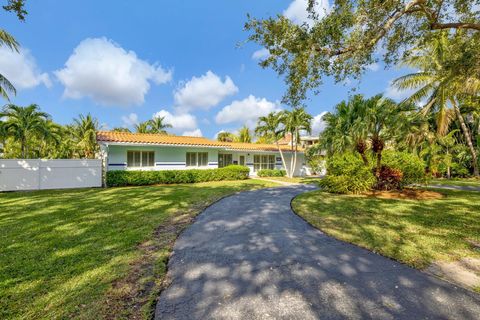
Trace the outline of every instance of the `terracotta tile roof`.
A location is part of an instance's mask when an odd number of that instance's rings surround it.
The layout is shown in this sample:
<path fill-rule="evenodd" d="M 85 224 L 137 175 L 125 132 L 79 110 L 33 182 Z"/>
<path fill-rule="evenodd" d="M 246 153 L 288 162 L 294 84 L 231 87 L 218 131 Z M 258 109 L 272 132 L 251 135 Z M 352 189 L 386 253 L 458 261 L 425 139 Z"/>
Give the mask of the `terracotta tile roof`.
<path fill-rule="evenodd" d="M 197 146 L 207 146 L 220 148 L 224 148 L 228 150 L 239 150 L 278 151 L 276 145 L 270 144 L 241 143 L 231 142 L 222 142 L 200 137 L 178 136 L 171 135 L 149 134 L 121 132 L 105 131 L 99 131 L 97 134 L 97 141 L 101 142 L 122 143 L 150 144 L 159 145 L 174 145 Z M 280 148 L 285 151 L 289 151 L 291 146 L 281 145 Z M 304 151 L 300 147 L 298 151 Z"/>

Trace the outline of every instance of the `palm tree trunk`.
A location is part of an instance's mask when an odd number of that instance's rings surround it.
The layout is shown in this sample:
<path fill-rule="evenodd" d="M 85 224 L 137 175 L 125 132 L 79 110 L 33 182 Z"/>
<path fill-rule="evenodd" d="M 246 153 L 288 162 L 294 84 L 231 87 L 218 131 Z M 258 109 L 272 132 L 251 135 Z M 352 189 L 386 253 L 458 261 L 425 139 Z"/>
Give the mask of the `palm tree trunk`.
<path fill-rule="evenodd" d="M 21 141 L 21 155 L 24 160 L 26 156 L 25 157 L 26 151 L 26 143 L 25 138 L 22 138 Z"/>
<path fill-rule="evenodd" d="M 478 177 L 479 175 L 478 163 L 478 159 L 476 151 L 472 141 L 471 135 L 466 125 L 463 117 L 459 109 L 454 101 L 452 101 L 453 106 L 458 120 L 459 120 L 464 136 L 465 139 L 470 150 L 472 157 L 474 176 Z"/>
<path fill-rule="evenodd" d="M 294 159 L 294 155 L 293 138 L 293 131 L 291 134 L 291 159 L 290 164 L 289 177 L 292 178 L 293 176 L 293 169 Z"/>
<path fill-rule="evenodd" d="M 283 153 L 278 143 L 278 141 L 276 138 L 275 141 L 277 148 L 279 151 L 281 157 L 283 168 L 284 166 L 286 173 L 287 171 L 287 175 L 288 177 L 288 173 L 287 169 L 286 164 Z"/>

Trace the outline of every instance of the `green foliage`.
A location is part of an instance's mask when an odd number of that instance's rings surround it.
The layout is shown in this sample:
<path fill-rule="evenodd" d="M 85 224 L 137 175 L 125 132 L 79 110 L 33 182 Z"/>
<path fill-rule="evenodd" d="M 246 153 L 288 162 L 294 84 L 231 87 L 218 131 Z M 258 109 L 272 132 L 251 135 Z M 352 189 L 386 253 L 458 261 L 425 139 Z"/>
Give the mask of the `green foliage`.
<path fill-rule="evenodd" d="M 331 4 L 328 12 L 315 12 L 314 0 L 309 0 L 312 19 L 311 23 L 298 25 L 281 15 L 265 19 L 249 18 L 244 28 L 250 32 L 249 40 L 267 49 L 271 55 L 259 63 L 263 68 L 271 68 L 284 77 L 288 87 L 283 101 L 296 106 L 306 99 L 308 90 L 317 90 L 325 76 L 333 76 L 338 83 L 346 79 L 358 79 L 372 63 L 377 62 L 377 52 L 383 51 L 383 60 L 387 66 L 394 63 L 414 52 L 419 43 L 428 43 L 439 29 L 456 30 L 466 30 L 465 37 L 472 43 L 480 38 L 480 11 L 475 9 L 475 0 L 417 1 L 335 0 Z M 468 46 L 468 50 L 458 51 L 461 56 L 478 55 L 478 47 Z M 476 65 L 463 64 L 464 74 L 475 74 Z"/>
<path fill-rule="evenodd" d="M 367 191 L 371 190 L 374 186 L 377 181 L 372 172 L 368 167 L 363 166 L 353 173 L 348 175 L 344 174 L 340 175 L 328 175 L 319 181 L 319 185 L 322 189 L 324 191 L 332 193 L 345 194 L 356 194 Z"/>
<path fill-rule="evenodd" d="M 344 153 L 340 154 L 336 154 L 332 156 L 327 158 L 327 173 L 330 175 L 352 175 L 359 170 L 365 166 L 363 162 L 359 157 L 352 153 Z"/>
<path fill-rule="evenodd" d="M 402 182 L 403 174 L 401 170 L 389 167 L 383 164 L 378 172 L 377 181 L 375 188 L 377 190 L 397 190 L 401 188 Z"/>
<path fill-rule="evenodd" d="M 271 169 L 262 169 L 258 171 L 257 174 L 260 177 L 282 177 L 286 175 L 286 171 L 285 170 Z"/>
<path fill-rule="evenodd" d="M 233 165 L 222 168 L 210 169 L 171 170 L 151 171 L 108 171 L 106 177 L 107 186 L 111 187 L 126 186 L 136 186 L 160 184 L 170 184 L 193 183 L 213 181 L 234 180 L 243 180 L 248 179 L 249 173 L 249 168 L 237 165 Z"/>
<path fill-rule="evenodd" d="M 383 155 L 383 163 L 387 166 L 391 168 L 400 170 L 402 172 L 403 176 L 401 183 L 402 186 L 415 183 L 420 183 L 424 182 L 426 178 L 425 169 L 425 165 L 424 161 L 417 156 L 411 153 L 386 150 Z"/>

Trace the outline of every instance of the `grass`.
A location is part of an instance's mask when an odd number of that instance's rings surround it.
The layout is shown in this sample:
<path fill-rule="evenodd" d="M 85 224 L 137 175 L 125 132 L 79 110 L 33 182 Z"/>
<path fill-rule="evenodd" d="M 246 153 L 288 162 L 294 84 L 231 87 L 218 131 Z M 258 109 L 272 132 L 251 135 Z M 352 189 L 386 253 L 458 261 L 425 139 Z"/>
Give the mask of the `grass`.
<path fill-rule="evenodd" d="M 480 187 L 480 179 L 476 178 L 460 178 L 456 179 L 433 179 L 428 182 L 429 185 L 443 185 L 462 186 L 469 186 Z"/>
<path fill-rule="evenodd" d="M 320 179 L 321 178 L 313 177 L 294 177 L 290 178 L 285 176 L 283 177 L 264 177 L 264 179 L 279 181 L 283 182 L 300 183 L 317 183 Z"/>
<path fill-rule="evenodd" d="M 318 191 L 303 194 L 294 199 L 293 206 L 295 211 L 313 225 L 334 237 L 366 248 L 418 268 L 423 268 L 429 265 L 432 261 L 443 260 L 454 260 L 468 256 L 480 257 L 480 252 L 470 245 L 466 240 L 480 242 L 480 204 L 478 192 L 436 190 L 446 196 L 441 199 L 433 200 L 409 200 L 383 199 L 363 196 L 341 195 L 336 195 Z"/>
<path fill-rule="evenodd" d="M 147 317 L 151 316 L 153 299 L 158 293 L 171 247 L 178 232 L 190 222 L 193 216 L 209 204 L 223 196 L 239 191 L 272 186 L 273 183 L 255 180 L 232 182 L 215 182 L 187 185 L 156 186 L 100 189 L 88 189 L 7 193 L 0 194 L 0 297 L 0 319 L 54 319 L 67 318 L 90 319 L 121 317 L 132 318 L 134 313 Z"/>

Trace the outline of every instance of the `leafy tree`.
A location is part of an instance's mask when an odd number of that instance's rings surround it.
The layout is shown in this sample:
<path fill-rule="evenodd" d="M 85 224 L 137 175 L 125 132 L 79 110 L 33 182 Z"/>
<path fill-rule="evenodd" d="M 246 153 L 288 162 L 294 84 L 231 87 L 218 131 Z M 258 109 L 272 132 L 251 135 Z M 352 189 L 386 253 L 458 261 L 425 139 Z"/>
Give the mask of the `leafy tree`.
<path fill-rule="evenodd" d="M 73 131 L 73 135 L 75 139 L 76 143 L 78 147 L 81 151 L 81 157 L 92 159 L 95 157 L 95 153 L 98 149 L 98 145 L 96 139 L 96 133 L 99 127 L 98 120 L 91 116 L 91 114 L 87 114 L 86 116 L 82 115 L 75 119 L 74 118 Z"/>
<path fill-rule="evenodd" d="M 142 122 L 137 124 L 136 123 L 134 127 L 136 132 L 139 133 L 150 133 L 149 125 L 149 121 L 144 121 L 146 122 Z"/>
<path fill-rule="evenodd" d="M 116 127 L 111 130 L 114 132 L 124 132 L 131 133 L 131 130 L 127 128 L 121 127 Z"/>
<path fill-rule="evenodd" d="M 333 76 L 337 82 L 350 78 L 360 78 L 370 64 L 377 61 L 380 51 L 387 66 L 395 63 L 411 54 L 419 44 L 429 43 L 431 37 L 439 30 L 464 30 L 471 42 L 478 42 L 480 38 L 480 13 L 478 0 L 417 0 L 395 1 L 361 0 L 334 0 L 332 6 L 325 12 L 314 12 L 315 0 L 309 0 L 309 10 L 312 23 L 300 25 L 295 24 L 283 16 L 264 19 L 249 18 L 244 28 L 250 32 L 249 40 L 257 43 L 269 51 L 269 57 L 260 62 L 260 66 L 273 68 L 277 73 L 284 76 L 288 87 L 284 101 L 296 107 L 306 96 L 307 91 L 320 87 L 324 76 Z M 468 51 L 461 54 L 478 55 L 478 47 L 470 46 Z"/>
<path fill-rule="evenodd" d="M 246 126 L 242 126 L 244 127 L 240 128 L 237 136 L 235 139 L 236 142 L 251 143 L 252 141 L 252 137 L 251 137 L 249 128 Z"/>
<path fill-rule="evenodd" d="M 28 13 L 24 10 L 25 0 L 8 0 L 6 5 L 3 6 L 3 9 L 7 11 L 16 13 L 17 17 L 22 21 L 24 21 L 26 13 Z M 19 52 L 19 44 L 12 35 L 3 29 L 0 29 L 0 46 L 6 46 L 12 50 Z M 9 93 L 16 95 L 16 89 L 8 79 L 0 73 L 0 95 L 9 102 Z"/>
<path fill-rule="evenodd" d="M 172 124 L 165 123 L 165 117 L 154 117 L 153 119 L 148 121 L 149 131 L 149 133 L 166 134 L 168 134 L 166 130 L 168 128 L 172 128 Z"/>
<path fill-rule="evenodd" d="M 475 176 L 479 176 L 478 159 L 470 131 L 467 126 L 460 109 L 460 102 L 468 95 L 478 95 L 480 88 L 480 74 L 464 74 L 465 70 L 457 69 L 458 63 L 453 62 L 457 59 L 463 60 L 458 54 L 457 49 L 464 39 L 461 35 L 450 39 L 448 33 L 442 32 L 427 45 L 422 47 L 413 55 L 404 60 L 404 64 L 419 71 L 396 79 L 393 83 L 400 90 L 413 89 L 417 90 L 404 102 L 411 103 L 421 103 L 426 100 L 422 111 L 424 114 L 434 113 L 437 120 L 437 132 L 441 135 L 447 134 L 451 121 L 455 118 L 459 121 L 464 137 L 472 156 L 472 164 Z M 448 110 L 452 109 L 453 113 Z"/>
<path fill-rule="evenodd" d="M 17 106 L 12 104 L 5 105 L 3 112 L 0 115 L 0 117 L 5 117 L 6 121 L 4 125 L 8 136 L 12 137 L 14 141 L 18 142 L 20 144 L 21 156 L 23 159 L 29 157 L 29 141 L 35 136 L 43 136 L 47 135 L 48 127 L 46 123 L 49 118 L 48 114 L 40 111 L 37 105 L 33 104 L 26 107 Z"/>
<path fill-rule="evenodd" d="M 284 126 L 282 124 L 283 114 L 280 112 L 272 112 L 265 116 L 259 117 L 255 131 L 256 136 L 268 136 L 272 137 L 277 148 L 280 154 L 283 166 L 285 169 L 287 168 L 285 159 L 282 150 L 279 145 L 279 140 L 285 136 Z"/>
<path fill-rule="evenodd" d="M 229 132 L 223 131 L 221 132 L 219 132 L 217 136 L 217 141 L 224 142 L 231 142 L 235 141 L 235 137 L 236 138 L 234 134 Z"/>
<path fill-rule="evenodd" d="M 292 177 L 297 163 L 298 146 L 300 143 L 300 135 L 302 132 L 311 133 L 311 124 L 313 117 L 306 112 L 304 108 L 294 108 L 291 110 L 282 111 L 280 116 L 281 122 L 284 128 L 284 132 L 290 134 L 292 138 L 291 149 L 292 154 L 290 168 L 289 177 Z"/>

